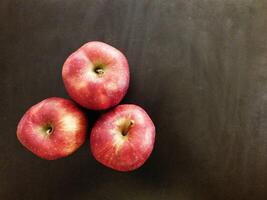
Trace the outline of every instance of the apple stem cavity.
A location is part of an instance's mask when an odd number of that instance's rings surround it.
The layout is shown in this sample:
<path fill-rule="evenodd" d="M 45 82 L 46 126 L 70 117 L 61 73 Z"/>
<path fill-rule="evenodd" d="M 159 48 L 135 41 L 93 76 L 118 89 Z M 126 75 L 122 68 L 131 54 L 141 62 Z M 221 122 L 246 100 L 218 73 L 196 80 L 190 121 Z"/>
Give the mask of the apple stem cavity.
<path fill-rule="evenodd" d="M 131 120 L 126 120 L 126 121 L 123 127 L 122 128 L 122 135 L 125 136 L 126 136 L 133 125 L 133 121 Z"/>

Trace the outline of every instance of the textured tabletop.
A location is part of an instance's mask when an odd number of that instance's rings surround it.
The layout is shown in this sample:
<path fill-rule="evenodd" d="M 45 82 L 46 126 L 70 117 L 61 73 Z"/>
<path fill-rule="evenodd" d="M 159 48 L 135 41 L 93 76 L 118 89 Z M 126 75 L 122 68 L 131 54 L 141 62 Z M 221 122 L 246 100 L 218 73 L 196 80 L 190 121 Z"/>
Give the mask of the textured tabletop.
<path fill-rule="evenodd" d="M 86 200 L 90 199 L 99 200 L 229 200 L 267 200 L 267 2 L 263 0 L 148 0 L 141 1 L 109 0 L 88 1 L 84 0 L 48 0 L 44 1 L 30 0 L 1 0 L 0 5 L 0 128 L 0 199 L 7 200 Z M 130 173 L 120 173 L 104 167 L 95 161 L 89 150 L 89 136 L 82 148 L 69 157 L 55 161 L 42 160 L 23 148 L 16 138 L 16 126 L 23 113 L 32 105 L 47 97 L 54 96 L 69 98 L 64 88 L 61 76 L 61 68 L 68 55 L 86 42 L 99 39 L 123 51 L 128 58 L 131 74 L 130 90 L 122 102 L 138 104 L 147 111 L 155 123 L 157 131 L 155 148 L 151 156 L 142 168 Z M 87 111 L 91 126 L 100 113 Z"/>

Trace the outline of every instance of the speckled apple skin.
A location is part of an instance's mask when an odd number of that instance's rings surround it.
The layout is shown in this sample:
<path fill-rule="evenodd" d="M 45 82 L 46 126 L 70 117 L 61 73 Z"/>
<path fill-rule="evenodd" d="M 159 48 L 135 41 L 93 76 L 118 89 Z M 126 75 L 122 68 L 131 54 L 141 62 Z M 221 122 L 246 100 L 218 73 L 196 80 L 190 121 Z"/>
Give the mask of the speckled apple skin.
<path fill-rule="evenodd" d="M 54 160 L 60 158 L 65 157 L 69 155 L 75 151 L 84 143 L 87 129 L 87 119 L 83 112 L 71 101 L 66 99 L 55 97 L 51 97 L 40 102 L 33 106 L 24 114 L 19 123 L 17 129 L 17 137 L 21 144 L 33 153 L 40 157 L 44 159 L 50 160 Z M 54 130 L 48 135 L 44 132 L 43 127 L 47 124 L 51 124 Z"/>
<path fill-rule="evenodd" d="M 92 41 L 85 44 L 69 56 L 65 62 L 62 69 L 62 76 L 65 87 L 68 93 L 72 99 L 82 106 L 94 110 L 101 110 L 109 108 L 118 104 L 125 95 L 129 86 L 129 79 L 130 79 L 128 63 L 126 57 L 117 49 L 105 43 L 96 41 Z M 95 73 L 94 68 L 98 65 L 104 66 L 104 74 L 100 76 Z"/>
<path fill-rule="evenodd" d="M 92 153 L 96 160 L 106 166 L 119 171 L 131 171 L 136 169 L 143 165 L 150 155 L 152 151 L 154 146 L 155 136 L 155 127 L 152 121 L 146 112 L 140 107 L 135 105 L 129 104 L 123 104 L 125 105 L 120 105 L 115 108 L 102 116 L 95 124 L 91 132 L 90 141 L 90 145 Z M 128 119 L 133 121 L 133 125 L 126 136 L 122 135 L 118 125 L 121 119 Z"/>

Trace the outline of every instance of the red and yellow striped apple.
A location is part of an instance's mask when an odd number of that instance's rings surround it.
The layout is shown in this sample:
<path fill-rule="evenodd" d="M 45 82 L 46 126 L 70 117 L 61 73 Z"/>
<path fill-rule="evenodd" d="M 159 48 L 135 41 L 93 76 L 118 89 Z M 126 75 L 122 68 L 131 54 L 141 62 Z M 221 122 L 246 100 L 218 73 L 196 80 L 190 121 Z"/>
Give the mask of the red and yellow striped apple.
<path fill-rule="evenodd" d="M 90 138 L 90 145 L 92 153 L 96 160 L 106 166 L 119 171 L 131 171 L 140 167 L 149 157 L 153 149 L 155 137 L 155 127 L 152 121 L 146 112 L 141 107 L 130 104 L 123 104 L 125 105 L 120 105 L 103 115 L 96 123 L 93 127 Z"/>
<path fill-rule="evenodd" d="M 31 107 L 24 115 L 20 121 L 17 128 L 17 136 L 22 145 L 35 154 L 41 158 L 49 160 L 53 160 L 70 155 L 72 153 L 80 147 L 84 143 L 87 129 L 87 119 L 83 112 L 71 101 L 66 99 L 56 97 L 52 97 L 44 100 Z"/>
<path fill-rule="evenodd" d="M 105 43 L 96 41 L 92 41 L 85 44 L 69 56 L 63 65 L 62 74 L 63 81 L 66 89 L 71 98 L 79 104 L 84 107 L 95 110 L 101 110 L 109 108 L 118 104 L 126 94 L 129 84 L 129 69 L 126 57 L 117 49 Z"/>

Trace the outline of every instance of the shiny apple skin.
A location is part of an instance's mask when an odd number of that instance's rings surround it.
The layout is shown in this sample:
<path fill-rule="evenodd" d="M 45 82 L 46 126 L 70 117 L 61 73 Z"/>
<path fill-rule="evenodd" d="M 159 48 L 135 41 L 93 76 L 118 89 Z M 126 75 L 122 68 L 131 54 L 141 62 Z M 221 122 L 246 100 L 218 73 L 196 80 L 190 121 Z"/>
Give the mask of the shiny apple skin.
<path fill-rule="evenodd" d="M 28 111 L 24 114 L 19 123 L 17 129 L 17 137 L 21 144 L 33 153 L 41 158 L 49 160 L 53 160 L 65 157 L 71 154 L 75 151 L 84 143 L 87 129 L 87 119 L 84 113 L 71 101 L 66 99 L 55 97 L 51 97 L 40 102 L 28 109 Z"/>
<path fill-rule="evenodd" d="M 71 98 L 83 107 L 94 110 L 103 110 L 116 105 L 123 99 L 128 89 L 130 76 L 128 63 L 126 57 L 117 49 L 105 43 L 97 41 L 93 41 L 85 44 L 69 56 L 65 62 L 62 69 L 62 77 L 66 89 Z M 98 65 L 103 69 L 103 74 L 97 74 L 95 71 Z"/>
<path fill-rule="evenodd" d="M 91 151 L 96 160 L 106 166 L 119 171 L 131 171 L 136 169 L 143 165 L 150 155 L 152 151 L 154 146 L 155 136 L 155 127 L 152 121 L 146 112 L 140 107 L 136 105 L 130 104 L 124 104 L 116 107 L 112 110 L 101 116 L 100 118 L 93 127 L 90 138 L 90 143 Z M 124 137 L 122 134 L 122 124 L 128 120 L 132 121 L 132 124 L 129 129 L 127 134 Z"/>

